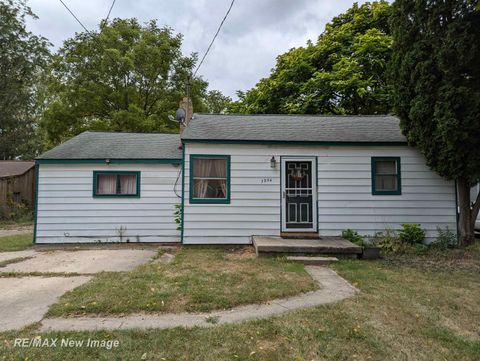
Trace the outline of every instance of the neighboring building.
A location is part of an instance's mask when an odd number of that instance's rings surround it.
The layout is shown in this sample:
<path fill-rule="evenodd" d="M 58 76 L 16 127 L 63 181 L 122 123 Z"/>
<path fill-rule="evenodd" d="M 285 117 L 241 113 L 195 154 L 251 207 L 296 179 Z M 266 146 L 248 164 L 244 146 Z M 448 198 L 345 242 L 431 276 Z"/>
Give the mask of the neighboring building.
<path fill-rule="evenodd" d="M 339 236 L 344 229 L 351 228 L 363 235 L 372 235 L 388 228 L 399 229 L 403 223 L 418 223 L 426 230 L 428 239 L 436 238 L 438 226 L 456 231 L 456 204 L 454 183 L 443 179 L 426 166 L 424 157 L 416 149 L 409 147 L 399 128 L 399 119 L 389 116 L 202 115 L 195 115 L 181 135 L 110 133 L 85 132 L 41 156 L 37 161 L 39 168 L 39 188 L 36 230 L 36 243 L 91 242 L 182 242 L 186 244 L 249 244 L 253 235 L 302 235 Z M 182 205 L 184 211 L 175 216 L 177 205 Z M 179 218 L 183 222 L 177 227 Z"/>
<path fill-rule="evenodd" d="M 18 212 L 24 213 L 33 211 L 35 195 L 35 163 L 32 161 L 0 161 L 0 219 L 9 218 Z"/>
<path fill-rule="evenodd" d="M 471 188 L 471 195 L 470 197 L 472 202 L 474 202 L 480 192 L 480 183 Z M 480 233 L 480 212 L 477 218 L 475 225 L 475 229 L 477 233 Z"/>

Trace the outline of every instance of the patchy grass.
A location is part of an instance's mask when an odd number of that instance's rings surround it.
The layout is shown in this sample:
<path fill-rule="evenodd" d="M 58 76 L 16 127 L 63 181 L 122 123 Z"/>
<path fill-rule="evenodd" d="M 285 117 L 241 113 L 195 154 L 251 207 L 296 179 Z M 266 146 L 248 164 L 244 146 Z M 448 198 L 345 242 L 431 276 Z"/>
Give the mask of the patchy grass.
<path fill-rule="evenodd" d="M 80 348 L 32 348 L 28 349 L 12 348 L 14 337 L 34 337 L 40 334 L 32 327 L 21 332 L 11 332 L 0 334 L 0 355 L 6 360 L 30 359 L 67 360 L 118 359 L 129 360 L 174 360 L 203 360 L 207 361 L 248 360 L 274 361 L 309 360 L 477 360 L 480 353 L 480 285 L 477 269 L 480 263 L 477 246 L 464 251 L 450 251 L 436 258 L 439 263 L 432 267 L 430 262 L 422 266 L 424 258 L 411 256 L 410 265 L 399 259 L 371 261 L 344 260 L 335 265 L 335 270 L 362 290 L 356 297 L 334 304 L 317 307 L 295 312 L 279 317 L 233 325 L 214 325 L 210 328 L 116 331 L 94 332 L 54 332 L 41 334 L 42 338 L 53 337 L 65 337 L 82 340 L 93 339 L 120 340 L 120 347 L 111 350 Z M 462 263 L 462 269 L 438 267 L 445 260 Z"/>
<path fill-rule="evenodd" d="M 480 320 L 480 311 L 475 303 L 480 294 L 476 273 L 470 270 L 435 272 L 408 266 L 395 266 L 387 262 L 342 261 L 334 268 L 363 290 L 358 297 L 337 304 L 296 312 L 282 317 L 236 325 L 215 326 L 209 329 L 196 328 L 191 330 L 177 329 L 162 331 L 144 331 L 53 333 L 43 334 L 43 337 L 69 337 L 77 339 L 120 339 L 120 347 L 116 350 L 66 349 L 8 349 L 5 354 L 7 359 L 23 358 L 60 360 L 65 359 L 79 360 L 99 358 L 108 359 L 121 356 L 122 359 L 139 359 L 146 353 L 145 359 L 187 360 L 191 359 L 208 360 L 335 360 L 394 360 L 398 359 L 425 360 L 476 360 L 480 349 L 480 343 L 477 326 Z M 11 344 L 16 333 L 3 334 L 5 340 Z M 26 331 L 23 336 L 36 335 L 35 331 Z M 477 261 L 471 260 L 474 266 Z"/>
<path fill-rule="evenodd" d="M 257 259 L 251 251 L 247 252 L 243 249 L 232 251 L 215 248 L 183 248 L 178 251 L 174 260 L 169 265 L 155 264 L 145 264 L 129 272 L 113 273 L 102 273 L 86 284 L 67 293 L 49 311 L 50 316 L 89 314 L 119 314 L 137 312 L 200 312 L 218 309 L 227 309 L 238 305 L 268 301 L 275 298 L 293 295 L 315 289 L 315 283 L 305 271 L 303 265 L 263 258 Z"/>
<path fill-rule="evenodd" d="M 8 236 L 4 237 L 0 237 L 0 252 L 9 251 L 17 251 L 26 249 L 32 246 L 33 242 L 33 238 L 31 234 L 21 234 L 23 235 Z"/>
<path fill-rule="evenodd" d="M 20 219 L 15 221 L 0 221 L 0 230 L 18 229 L 19 228 L 29 227 L 33 226 L 33 220 L 29 217 L 24 217 Z"/>

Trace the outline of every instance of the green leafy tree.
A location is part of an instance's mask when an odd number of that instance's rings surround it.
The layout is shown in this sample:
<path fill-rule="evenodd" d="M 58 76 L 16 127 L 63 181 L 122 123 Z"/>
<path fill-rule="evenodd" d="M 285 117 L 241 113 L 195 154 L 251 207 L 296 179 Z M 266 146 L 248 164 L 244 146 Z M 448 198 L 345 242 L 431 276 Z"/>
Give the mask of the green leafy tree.
<path fill-rule="evenodd" d="M 428 165 L 446 179 L 456 180 L 458 191 L 460 240 L 464 245 L 474 241 L 474 224 L 480 208 L 480 194 L 474 199 L 470 199 L 470 188 L 480 179 L 480 13 L 476 9 L 479 0 L 448 0 L 442 1 L 412 0 L 398 0 L 393 4 L 394 14 L 392 22 L 394 44 L 391 67 L 392 81 L 394 88 L 394 99 L 396 112 L 400 118 L 403 131 L 411 145 L 415 146 L 425 155 Z"/>
<path fill-rule="evenodd" d="M 184 57 L 181 52 L 181 34 L 174 35 L 172 29 L 165 27 L 160 28 L 154 20 L 142 26 L 136 19 L 115 19 L 109 23 L 101 22 L 99 32 L 89 33 L 83 32 L 66 41 L 54 57 L 49 69 L 47 96 L 48 105 L 40 125 L 48 148 L 85 130 L 101 130 L 143 132 L 178 132 L 178 123 L 168 121 L 168 115 L 173 113 L 177 108 L 181 98 L 186 92 L 187 75 L 191 73 L 197 59 L 195 55 Z M 207 83 L 200 78 L 190 79 L 190 94 L 194 107 L 202 109 Z"/>
<path fill-rule="evenodd" d="M 23 1 L 8 0 L 0 3 L 0 116 L 0 159 L 14 159 L 18 158 L 29 159 L 34 157 L 39 146 L 35 136 L 39 105 L 37 96 L 41 74 L 41 70 L 45 65 L 49 54 L 48 49 L 49 44 L 44 38 L 36 36 L 26 30 L 25 23 L 27 17 L 37 18 Z"/>
<path fill-rule="evenodd" d="M 232 101 L 230 97 L 223 95 L 220 91 L 216 90 L 211 90 L 207 92 L 204 100 L 206 109 L 208 113 L 217 114 L 224 113 L 228 106 Z"/>
<path fill-rule="evenodd" d="M 391 111 L 391 90 L 387 83 L 386 69 L 391 55 L 392 39 L 390 35 L 389 18 L 391 14 L 391 7 L 385 0 L 361 5 L 355 4 L 346 12 L 334 18 L 319 37 L 316 43 L 308 42 L 306 47 L 295 48 L 279 56 L 275 67 L 268 78 L 263 79 L 252 89 L 244 93 L 238 93 L 239 101 L 229 104 L 228 112 L 253 113 L 313 113 L 336 114 L 366 114 L 387 113 Z"/>

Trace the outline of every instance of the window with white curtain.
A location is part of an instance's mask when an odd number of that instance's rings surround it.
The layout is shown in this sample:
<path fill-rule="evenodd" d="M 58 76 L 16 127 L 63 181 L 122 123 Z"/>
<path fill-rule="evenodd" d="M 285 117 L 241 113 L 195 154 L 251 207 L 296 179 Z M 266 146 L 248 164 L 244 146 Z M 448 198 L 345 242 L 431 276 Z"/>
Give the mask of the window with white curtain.
<path fill-rule="evenodd" d="M 106 172 L 98 171 L 94 171 L 94 196 L 98 197 L 107 196 L 116 196 L 139 197 L 140 193 L 140 172 L 124 171 L 104 171 Z"/>
<path fill-rule="evenodd" d="M 192 155 L 190 159 L 191 169 L 191 174 L 190 201 L 193 203 L 229 203 L 230 197 L 229 191 L 230 167 L 230 156 Z"/>

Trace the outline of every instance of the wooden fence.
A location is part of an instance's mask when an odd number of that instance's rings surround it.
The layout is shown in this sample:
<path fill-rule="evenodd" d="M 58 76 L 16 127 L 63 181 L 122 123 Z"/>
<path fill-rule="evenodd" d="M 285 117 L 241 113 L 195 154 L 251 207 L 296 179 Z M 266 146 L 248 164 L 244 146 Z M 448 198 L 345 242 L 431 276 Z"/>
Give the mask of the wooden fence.
<path fill-rule="evenodd" d="M 33 212 L 35 197 L 35 167 L 33 167 L 22 175 L 6 177 L 0 178 L 0 219 L 5 218 L 10 218 L 13 213 L 20 212 L 26 213 Z"/>

